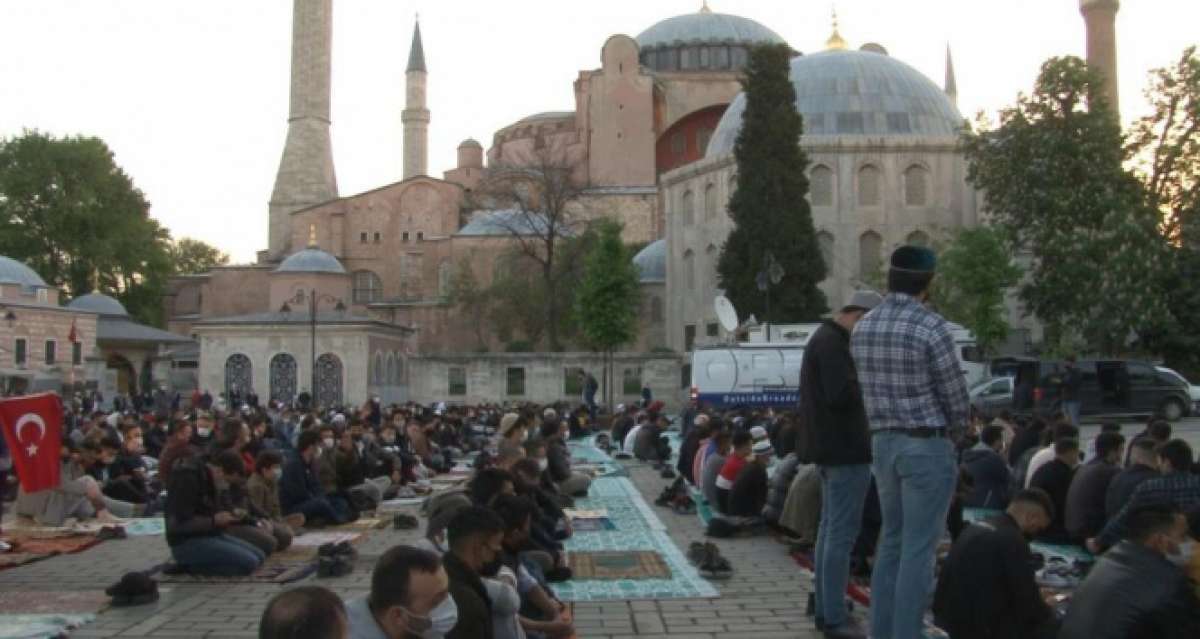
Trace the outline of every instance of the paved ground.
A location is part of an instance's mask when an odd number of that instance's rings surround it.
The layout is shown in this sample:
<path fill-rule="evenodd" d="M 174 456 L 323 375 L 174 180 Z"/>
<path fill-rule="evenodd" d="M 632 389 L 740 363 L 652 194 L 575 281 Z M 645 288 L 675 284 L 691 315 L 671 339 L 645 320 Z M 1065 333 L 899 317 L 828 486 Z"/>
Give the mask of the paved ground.
<path fill-rule="evenodd" d="M 716 584 L 722 596 L 715 599 L 618 601 L 574 604 L 579 638 L 613 639 L 630 636 L 687 639 L 738 637 L 805 639 L 819 636 L 802 610 L 812 583 L 786 554 L 786 547 L 766 537 L 719 541 L 719 547 L 737 568 L 732 578 Z M 282 587 L 263 584 L 226 586 L 163 584 L 158 604 L 130 609 L 113 609 L 99 615 L 96 621 L 73 633 L 71 637 L 255 637 L 263 606 Z M 80 554 L 57 557 L 23 567 L 0 572 L 0 589 L 51 590 L 102 590 L 130 570 L 146 568 L 169 557 L 162 537 L 141 537 L 103 543 Z M 372 532 L 360 546 L 360 559 L 353 575 L 333 580 L 309 579 L 298 583 L 320 583 L 333 589 L 346 599 L 366 594 L 374 559 L 392 546 L 415 539 L 415 534 L 384 530 Z M 690 542 L 704 539 L 698 516 L 679 516 L 665 509 L 655 508 L 673 540 L 684 551 Z M 630 476 L 650 504 L 666 482 L 646 467 L 630 467 Z"/>

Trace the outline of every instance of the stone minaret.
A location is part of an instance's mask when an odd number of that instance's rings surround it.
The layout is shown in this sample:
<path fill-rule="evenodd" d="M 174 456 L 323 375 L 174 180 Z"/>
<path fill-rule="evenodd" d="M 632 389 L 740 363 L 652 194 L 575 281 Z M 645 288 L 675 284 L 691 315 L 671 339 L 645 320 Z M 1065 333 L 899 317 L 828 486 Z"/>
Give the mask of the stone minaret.
<path fill-rule="evenodd" d="M 338 196 L 332 153 L 330 132 L 332 15 L 332 0 L 294 0 L 290 101 L 287 137 L 269 206 L 269 238 L 268 259 L 278 260 L 292 251 L 291 238 L 290 214 L 294 211 L 334 199 Z"/>
<path fill-rule="evenodd" d="M 958 98 L 956 78 L 950 46 L 947 44 L 946 53 L 945 86 L 944 91 L 953 104 L 957 107 L 957 96 Z"/>
<path fill-rule="evenodd" d="M 1115 22 L 1120 0 L 1080 0 L 1080 9 L 1085 21 L 1087 34 L 1086 55 L 1088 65 L 1103 74 L 1105 82 L 1105 96 L 1113 113 L 1119 113 L 1119 89 L 1117 69 L 1116 30 Z"/>
<path fill-rule="evenodd" d="M 427 71 L 418 21 L 414 29 L 406 75 L 406 104 L 401 116 L 404 128 L 403 153 L 403 179 L 419 176 L 427 175 L 428 131 L 430 113 L 426 106 L 426 93 Z"/>

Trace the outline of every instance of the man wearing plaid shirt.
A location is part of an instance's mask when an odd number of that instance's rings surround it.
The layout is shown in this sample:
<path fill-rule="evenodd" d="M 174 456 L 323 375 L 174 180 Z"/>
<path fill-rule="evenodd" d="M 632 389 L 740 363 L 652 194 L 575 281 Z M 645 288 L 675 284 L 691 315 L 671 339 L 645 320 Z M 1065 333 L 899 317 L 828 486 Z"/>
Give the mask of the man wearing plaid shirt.
<path fill-rule="evenodd" d="M 1091 552 L 1098 553 L 1116 544 L 1125 536 L 1126 522 L 1130 514 L 1148 504 L 1165 503 L 1172 504 L 1187 514 L 1200 508 L 1200 476 L 1193 473 L 1194 459 L 1192 450 L 1185 440 L 1175 439 L 1162 444 L 1157 451 L 1157 460 L 1161 476 L 1149 479 L 1138 485 L 1129 500 L 1115 516 L 1109 521 L 1096 538 L 1087 540 L 1086 545 Z"/>
<path fill-rule="evenodd" d="M 950 327 L 944 318 L 924 306 L 936 267 L 936 256 L 927 248 L 903 245 L 892 254 L 888 276 L 889 293 L 882 304 L 858 323 L 850 340 L 872 436 L 873 468 L 882 512 L 882 529 L 872 576 L 871 630 L 875 639 L 916 639 L 922 636 L 923 617 L 933 590 L 934 552 L 945 528 L 947 513 L 958 476 L 953 439 L 968 425 L 969 399 Z"/>

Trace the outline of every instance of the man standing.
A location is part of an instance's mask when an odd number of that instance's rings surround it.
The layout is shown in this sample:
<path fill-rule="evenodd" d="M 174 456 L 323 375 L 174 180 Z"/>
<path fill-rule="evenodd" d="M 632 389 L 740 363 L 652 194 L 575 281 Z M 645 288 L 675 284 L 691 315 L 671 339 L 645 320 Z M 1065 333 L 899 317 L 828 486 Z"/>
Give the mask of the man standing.
<path fill-rule="evenodd" d="M 1065 361 L 1065 369 L 1060 381 L 1060 395 L 1063 412 L 1072 425 L 1079 426 L 1079 418 L 1081 405 L 1080 396 L 1082 381 L 1082 376 L 1076 365 L 1076 359 L 1074 355 L 1069 355 Z"/>
<path fill-rule="evenodd" d="M 820 469 L 823 505 L 817 537 L 815 598 L 817 627 L 824 629 L 827 637 L 865 637 L 865 633 L 847 616 L 844 597 L 848 575 L 850 551 L 859 533 L 863 507 L 870 481 L 871 443 L 859 382 L 850 350 L 850 333 L 866 313 L 880 304 L 882 298 L 874 291 L 857 291 L 832 320 L 825 320 L 808 342 L 801 367 L 800 384 L 800 419 L 809 426 L 802 431 L 808 439 L 806 448 Z"/>
<path fill-rule="evenodd" d="M 969 419 L 969 399 L 951 331 L 945 319 L 925 307 L 936 266 L 936 256 L 927 248 L 903 245 L 891 255 L 887 298 L 855 327 L 851 346 L 872 438 L 872 467 L 880 499 L 882 529 L 872 577 L 871 629 L 877 639 L 915 639 L 921 636 L 922 620 L 933 586 L 934 551 L 943 531 L 958 473 L 953 438 L 961 434 Z"/>

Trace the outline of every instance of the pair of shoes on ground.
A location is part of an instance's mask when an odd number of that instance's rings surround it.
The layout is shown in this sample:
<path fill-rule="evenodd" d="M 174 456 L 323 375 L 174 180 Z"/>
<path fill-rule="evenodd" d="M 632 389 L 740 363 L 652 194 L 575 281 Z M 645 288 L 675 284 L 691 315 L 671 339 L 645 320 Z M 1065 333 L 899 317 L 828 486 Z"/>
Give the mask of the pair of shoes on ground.
<path fill-rule="evenodd" d="M 814 618 L 816 630 L 824 632 L 826 639 L 864 639 L 868 636 L 858 623 L 848 616 L 846 622 L 835 628 L 826 628 L 822 618 L 816 615 L 815 594 L 810 592 L 807 597 L 805 615 Z M 854 608 L 853 602 L 847 601 L 847 614 L 852 613 Z"/>
<path fill-rule="evenodd" d="M 322 578 L 332 578 L 345 576 L 353 572 L 358 553 L 349 542 L 341 542 L 337 544 L 324 544 L 318 547 L 318 564 L 317 577 Z"/>
<path fill-rule="evenodd" d="M 140 572 L 130 572 L 122 576 L 121 580 L 106 589 L 105 593 L 112 598 L 110 604 L 115 607 L 142 605 L 152 603 L 159 599 L 157 582 L 144 573 Z"/>
<path fill-rule="evenodd" d="M 727 579 L 731 576 L 733 569 L 728 560 L 721 555 L 718 547 L 710 542 L 694 542 L 689 546 L 687 557 L 698 569 L 701 575 L 711 580 Z"/>
<path fill-rule="evenodd" d="M 126 539 L 128 535 L 123 526 L 103 526 L 96 534 L 99 539 L 103 540 Z"/>
<path fill-rule="evenodd" d="M 397 530 L 411 530 L 419 527 L 419 520 L 415 517 L 411 515 L 403 513 L 398 513 L 393 518 L 393 527 Z"/>

